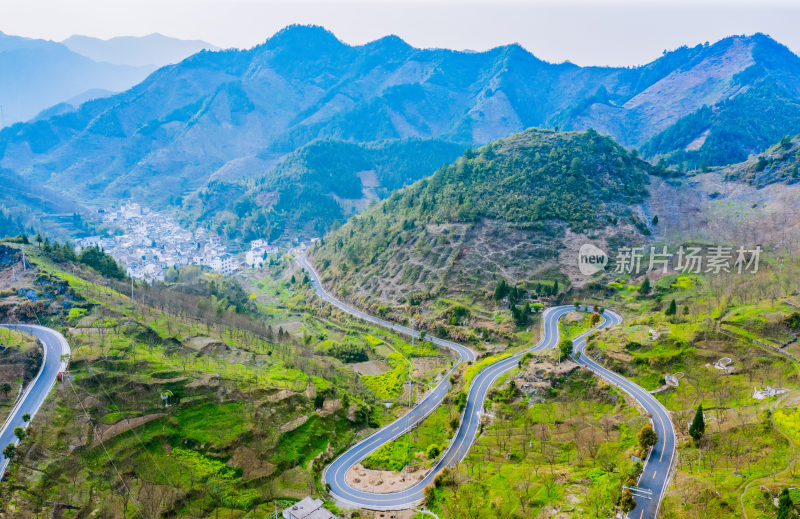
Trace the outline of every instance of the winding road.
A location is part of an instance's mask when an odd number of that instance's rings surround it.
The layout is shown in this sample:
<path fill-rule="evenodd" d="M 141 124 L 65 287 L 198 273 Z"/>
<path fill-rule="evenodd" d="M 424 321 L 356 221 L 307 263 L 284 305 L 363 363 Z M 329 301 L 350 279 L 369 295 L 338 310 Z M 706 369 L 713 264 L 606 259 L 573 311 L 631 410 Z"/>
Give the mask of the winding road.
<path fill-rule="evenodd" d="M 39 371 L 35 377 L 28 385 L 14 407 L 0 430 L 0 451 L 10 443 L 17 444 L 18 440 L 14 433 L 15 427 L 27 427 L 27 423 L 21 418 L 26 414 L 30 415 L 31 421 L 44 402 L 56 381 L 58 373 L 66 370 L 70 353 L 70 348 L 65 338 L 59 332 L 43 326 L 22 324 L 0 324 L 0 326 L 32 335 L 40 340 L 43 346 L 43 359 Z M 9 460 L 0 453 L 0 479 L 4 474 Z"/>
<path fill-rule="evenodd" d="M 346 481 L 346 474 L 351 467 L 384 445 L 411 429 L 441 404 L 450 387 L 449 373 L 407 414 L 362 440 L 338 457 L 323 471 L 322 479 L 329 487 L 331 494 L 344 504 L 375 510 L 394 510 L 410 508 L 424 500 L 424 488 L 429 485 L 443 468 L 456 465 L 465 457 L 479 432 L 480 418 L 486 396 L 491 386 L 500 376 L 513 368 L 525 353 L 557 347 L 559 339 L 558 319 L 575 309 L 574 305 L 547 308 L 543 314 L 543 332 L 540 340 L 532 347 L 492 363 L 477 374 L 470 384 L 466 403 L 459 426 L 447 448 L 424 478 L 405 490 L 388 493 L 371 493 L 354 488 Z M 654 397 L 638 385 L 602 367 L 583 352 L 587 337 L 596 330 L 621 323 L 622 318 L 612 311 L 606 310 L 600 323 L 573 339 L 575 358 L 578 363 L 627 393 L 650 414 L 658 439 L 647 460 L 637 488 L 633 490 L 637 506 L 628 516 L 633 519 L 655 518 L 668 481 L 675 445 L 674 430 L 668 413 Z M 361 319 L 406 335 L 419 336 L 417 331 L 367 314 L 340 301 L 325 290 L 316 272 L 304 254 L 298 257 L 298 263 L 309 275 L 313 289 L 319 297 L 343 311 Z M 425 339 L 456 352 L 462 361 L 473 361 L 476 357 L 472 350 L 460 344 L 427 335 Z"/>

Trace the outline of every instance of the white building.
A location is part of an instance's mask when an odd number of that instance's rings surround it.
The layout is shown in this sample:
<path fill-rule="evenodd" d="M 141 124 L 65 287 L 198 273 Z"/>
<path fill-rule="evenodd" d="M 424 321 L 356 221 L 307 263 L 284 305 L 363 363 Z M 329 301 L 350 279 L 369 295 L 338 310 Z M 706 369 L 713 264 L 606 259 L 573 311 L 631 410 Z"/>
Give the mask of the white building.
<path fill-rule="evenodd" d="M 225 253 L 214 258 L 209 262 L 209 266 L 215 271 L 227 275 L 229 275 L 233 273 L 235 269 L 234 263 L 230 254 Z"/>
<path fill-rule="evenodd" d="M 251 242 L 251 249 L 245 253 L 245 264 L 249 267 L 262 267 L 268 254 L 273 253 L 277 250 L 277 248 L 269 245 L 262 240 L 256 240 L 257 242 L 261 242 L 258 247 L 253 247 Z"/>
<path fill-rule="evenodd" d="M 322 507 L 323 502 L 318 499 L 314 499 L 310 496 L 282 511 L 282 515 L 284 519 L 337 519 L 336 516 L 326 509 Z"/>

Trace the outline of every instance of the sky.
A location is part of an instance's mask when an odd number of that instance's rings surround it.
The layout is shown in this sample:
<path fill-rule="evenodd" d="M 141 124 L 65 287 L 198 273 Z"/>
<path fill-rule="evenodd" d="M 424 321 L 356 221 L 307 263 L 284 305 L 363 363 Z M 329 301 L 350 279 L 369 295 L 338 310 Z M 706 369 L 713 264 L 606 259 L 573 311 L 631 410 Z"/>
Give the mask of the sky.
<path fill-rule="evenodd" d="M 104 38 L 125 35 L 143 35 L 155 32 L 184 39 L 201 39 L 221 47 L 249 47 L 262 42 L 285 26 L 294 23 L 323 25 L 349 44 L 361 44 L 389 34 L 396 34 L 414 46 L 482 50 L 509 43 L 519 43 L 538 57 L 553 62 L 569 61 L 581 65 L 639 65 L 650 61 L 679 46 L 715 41 L 729 35 L 765 32 L 800 55 L 800 31 L 796 29 L 800 16 L 800 0 L 496 0 L 369 0 L 365 1 L 285 0 L 7 0 L 0 3 L 0 29 L 5 33 L 60 41 L 75 33 Z"/>

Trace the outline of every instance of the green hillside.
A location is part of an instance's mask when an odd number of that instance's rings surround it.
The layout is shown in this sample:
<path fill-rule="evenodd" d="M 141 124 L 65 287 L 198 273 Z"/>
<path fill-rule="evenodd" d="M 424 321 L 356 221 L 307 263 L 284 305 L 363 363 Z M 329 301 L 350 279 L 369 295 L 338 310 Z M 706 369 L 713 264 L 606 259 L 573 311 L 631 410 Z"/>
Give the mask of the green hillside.
<path fill-rule="evenodd" d="M 648 174 L 655 169 L 614 142 L 592 131 L 563 133 L 532 129 L 466 152 L 461 158 L 426 178 L 398 192 L 350 221 L 324 239 L 324 244 L 312 252 L 324 279 L 345 295 L 355 295 L 366 305 L 375 305 L 378 300 L 394 305 L 409 302 L 413 304 L 455 294 L 467 294 L 482 301 L 501 278 L 512 284 L 564 278 L 553 264 L 568 233 L 602 236 L 648 232 L 636 206 L 647 197 Z"/>
<path fill-rule="evenodd" d="M 720 170 L 727 180 L 743 180 L 755 186 L 760 187 L 777 182 L 796 183 L 800 180 L 800 136 L 793 137 L 786 136 L 759 155 L 749 157 L 746 161 L 725 167 Z"/>
<path fill-rule="evenodd" d="M 460 154 L 466 146 L 436 139 L 405 139 L 362 144 L 333 140 L 315 141 L 290 154 L 270 172 L 255 181 L 243 182 L 214 181 L 204 190 L 184 202 L 183 211 L 186 220 L 199 222 L 231 240 L 241 239 L 246 241 L 264 237 L 273 240 L 285 237 L 287 233 L 305 233 L 319 237 L 337 221 L 341 222 L 370 203 L 386 197 L 393 191 L 431 173 Z"/>

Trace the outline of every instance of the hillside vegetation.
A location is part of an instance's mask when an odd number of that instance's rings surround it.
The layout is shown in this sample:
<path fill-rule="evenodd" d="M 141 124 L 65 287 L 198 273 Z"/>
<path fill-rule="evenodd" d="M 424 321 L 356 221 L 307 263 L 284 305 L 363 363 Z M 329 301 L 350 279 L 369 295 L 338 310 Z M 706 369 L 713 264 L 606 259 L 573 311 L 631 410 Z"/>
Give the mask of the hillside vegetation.
<path fill-rule="evenodd" d="M 370 203 L 384 198 L 397 189 L 429 174 L 459 156 L 465 146 L 436 139 L 406 139 L 362 144 L 333 140 L 315 141 L 290 154 L 266 175 L 255 180 L 238 182 L 214 181 L 208 187 L 184 202 L 185 220 L 199 222 L 231 240 L 240 239 L 246 241 L 263 237 L 273 240 L 303 233 L 320 236 L 336 222 L 341 222 Z"/>
<path fill-rule="evenodd" d="M 762 153 L 751 157 L 741 163 L 732 165 L 721 170 L 727 180 L 738 180 L 747 182 L 755 187 L 760 188 L 770 184 L 781 182 L 791 184 L 797 183 L 800 179 L 800 136 L 791 137 L 785 136 L 778 142 L 772 145 Z"/>
<path fill-rule="evenodd" d="M 732 163 L 759 151 L 783 135 L 795 132 L 800 116 L 795 100 L 800 92 L 800 58 L 766 35 L 732 36 L 715 43 L 677 49 L 648 64 L 634 68 L 588 67 L 544 62 L 516 44 L 479 52 L 460 52 L 442 49 L 416 49 L 393 35 L 359 46 L 348 46 L 322 27 L 290 26 L 252 49 L 197 53 L 178 64 L 162 67 L 132 89 L 73 108 L 64 106 L 27 123 L 18 123 L 0 132 L 0 165 L 25 178 L 56 189 L 78 201 L 113 201 L 132 198 L 152 207 L 180 206 L 183 198 L 217 180 L 235 181 L 257 178 L 273 168 L 284 156 L 320 138 L 362 143 L 386 139 L 435 138 L 480 145 L 532 126 L 579 130 L 593 128 L 629 147 L 642 147 L 646 154 L 693 167 L 705 159 L 711 165 Z M 270 207 L 271 200 L 256 200 L 258 206 Z"/>
<path fill-rule="evenodd" d="M 309 494 L 321 495 L 320 470 L 362 434 L 408 410 L 403 383 L 411 378 L 423 389 L 450 366 L 450 359 L 426 343 L 411 345 L 395 335 L 346 318 L 339 312 L 306 304 L 310 300 L 309 283 L 284 259 L 262 271 L 258 283 L 248 292 L 234 280 L 194 269 L 171 273 L 166 283 L 150 286 L 135 283 L 132 300 L 130 282 L 106 277 L 48 240 L 44 245 L 5 242 L 0 249 L 0 321 L 40 322 L 65 334 L 72 350 L 69 374 L 54 389 L 28 429 L 0 489 L 0 515 L 17 518 L 64 513 L 65 508 L 80 517 L 101 511 L 103 517 L 242 517 L 249 514 L 269 515 L 276 505 L 281 509 Z M 0 342 L 7 369 L 0 370 L 0 382 L 11 382 L 8 392 L 0 392 L 0 415 L 13 403 L 23 373 L 26 381 L 33 375 L 41 353 L 17 335 L 0 332 Z M 21 270 L 19 247 L 25 247 L 29 266 Z M 350 345 L 358 345 L 360 353 L 352 357 Z"/>
<path fill-rule="evenodd" d="M 445 296 L 468 295 L 466 304 L 485 302 L 498 281 L 535 284 L 545 279 L 547 285 L 563 277 L 553 265 L 565 236 L 581 233 L 635 234 L 647 229 L 635 207 L 647 197 L 648 173 L 655 170 L 610 139 L 592 131 L 560 133 L 546 130 L 529 130 L 466 153 L 454 163 L 438 170 L 434 175 L 400 191 L 350 221 L 326 237 L 323 244 L 312 253 L 326 283 L 331 283 L 340 294 L 353 297 L 367 306 L 383 303 L 416 305 Z"/>

